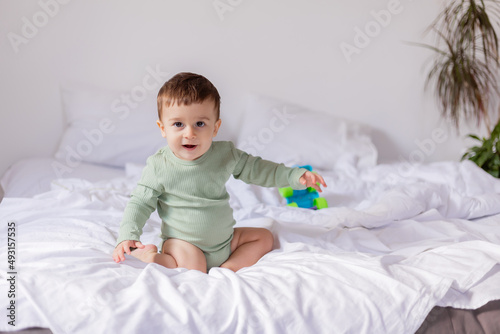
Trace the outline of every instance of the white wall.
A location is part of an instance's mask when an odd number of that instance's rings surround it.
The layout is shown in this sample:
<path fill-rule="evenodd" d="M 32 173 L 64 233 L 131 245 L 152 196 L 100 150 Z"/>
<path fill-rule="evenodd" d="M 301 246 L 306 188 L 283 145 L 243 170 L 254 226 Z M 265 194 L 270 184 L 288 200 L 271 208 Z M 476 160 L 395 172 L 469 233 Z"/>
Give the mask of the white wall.
<path fill-rule="evenodd" d="M 364 122 L 374 128 L 374 140 L 379 149 L 381 162 L 416 157 L 415 151 L 423 151 L 426 161 L 459 159 L 464 146 L 462 139 L 441 121 L 430 92 L 424 92 L 424 65 L 430 54 L 428 50 L 408 45 L 404 41 L 423 42 L 423 31 L 438 13 L 442 1 L 424 0 L 355 0 L 309 1 L 287 0 L 216 0 L 232 9 L 219 15 L 212 0 L 149 0 L 143 1 L 121 0 L 1 0 L 0 5 L 0 102 L 0 174 L 21 157 L 50 156 L 54 153 L 63 130 L 64 120 L 59 91 L 60 82 L 77 81 L 104 88 L 128 90 L 141 83 L 148 67 L 158 67 L 172 75 L 180 71 L 193 71 L 205 75 L 218 87 L 223 99 L 222 113 L 225 120 L 225 135 L 232 138 L 237 132 L 237 114 L 241 108 L 239 93 L 249 90 L 266 93 L 327 112 Z M 389 7 L 394 12 L 378 33 L 375 29 L 369 44 L 353 54 L 350 63 L 341 50 L 341 42 L 355 46 L 356 29 L 376 28 L 372 11 L 378 12 Z M 432 131 L 440 126 L 447 135 L 445 142 L 420 148 L 417 143 L 432 140 Z M 40 25 L 36 32 L 28 30 L 26 21 Z M 23 37 L 23 44 L 12 43 L 13 36 Z"/>

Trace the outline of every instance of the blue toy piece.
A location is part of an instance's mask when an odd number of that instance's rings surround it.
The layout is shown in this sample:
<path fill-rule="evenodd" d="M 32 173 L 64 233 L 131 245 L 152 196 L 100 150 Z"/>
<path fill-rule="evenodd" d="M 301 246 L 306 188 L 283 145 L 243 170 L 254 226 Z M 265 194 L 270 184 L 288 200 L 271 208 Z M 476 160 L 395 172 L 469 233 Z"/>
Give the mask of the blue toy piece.
<path fill-rule="evenodd" d="M 309 187 L 303 190 L 295 190 L 290 187 L 286 187 L 278 189 L 280 193 L 287 201 L 287 206 L 305 208 L 317 210 L 318 209 L 327 208 L 328 206 L 326 199 L 320 197 L 316 189 Z M 312 166 L 308 165 L 298 166 L 298 167 L 304 168 L 312 172 Z"/>

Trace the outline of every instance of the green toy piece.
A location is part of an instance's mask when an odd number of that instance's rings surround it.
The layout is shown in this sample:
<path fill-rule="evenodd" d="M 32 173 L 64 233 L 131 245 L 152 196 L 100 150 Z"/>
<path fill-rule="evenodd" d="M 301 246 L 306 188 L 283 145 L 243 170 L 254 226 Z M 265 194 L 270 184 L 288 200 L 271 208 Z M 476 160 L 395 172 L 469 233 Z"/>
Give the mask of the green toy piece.
<path fill-rule="evenodd" d="M 306 208 L 317 210 L 325 208 L 328 208 L 328 204 L 325 198 L 320 197 L 316 189 L 309 187 L 303 190 L 295 190 L 290 187 L 286 187 L 282 188 L 279 188 L 279 194 L 287 200 L 287 206 L 293 207 L 297 207 Z M 305 168 L 312 172 L 312 167 L 309 165 L 305 165 L 303 166 L 299 166 L 297 167 Z"/>

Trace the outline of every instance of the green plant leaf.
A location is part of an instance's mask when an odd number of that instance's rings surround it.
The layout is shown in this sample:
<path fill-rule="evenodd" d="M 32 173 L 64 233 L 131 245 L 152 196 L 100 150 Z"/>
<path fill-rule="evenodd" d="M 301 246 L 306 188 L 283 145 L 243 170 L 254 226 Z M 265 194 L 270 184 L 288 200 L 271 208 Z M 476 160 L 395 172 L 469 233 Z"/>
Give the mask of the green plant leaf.
<path fill-rule="evenodd" d="M 473 134 L 470 134 L 466 136 L 474 139 L 475 139 L 479 141 L 481 141 L 481 140 L 478 136 Z"/>
<path fill-rule="evenodd" d="M 489 174 L 497 178 L 499 178 L 500 174 L 500 171 L 496 170 L 497 171 L 487 170 L 486 170 Z"/>
<path fill-rule="evenodd" d="M 479 155 L 476 161 L 475 161 L 478 166 L 481 167 L 490 159 L 495 155 L 491 152 L 489 151 L 487 152 L 482 153 L 484 154 Z"/>
<path fill-rule="evenodd" d="M 492 159 L 491 158 L 489 162 L 491 165 L 491 169 L 496 170 L 500 170 L 500 156 L 497 154 L 495 154 Z"/>
<path fill-rule="evenodd" d="M 460 161 L 465 161 L 463 160 L 469 159 L 470 161 L 470 151 L 469 153 L 468 151 L 464 153 L 461 158 Z"/>

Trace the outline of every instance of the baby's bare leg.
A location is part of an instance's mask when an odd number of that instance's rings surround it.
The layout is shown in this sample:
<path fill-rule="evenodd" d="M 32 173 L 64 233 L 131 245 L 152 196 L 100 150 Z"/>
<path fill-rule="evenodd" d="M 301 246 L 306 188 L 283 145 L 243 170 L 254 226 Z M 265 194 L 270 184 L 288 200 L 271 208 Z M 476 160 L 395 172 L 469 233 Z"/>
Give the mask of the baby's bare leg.
<path fill-rule="evenodd" d="M 177 264 L 174 258 L 167 254 L 159 254 L 156 246 L 152 244 L 145 245 L 145 248 L 141 249 L 138 248 L 131 252 L 131 255 L 146 263 L 156 263 L 164 266 L 168 268 L 177 268 Z"/>
<path fill-rule="evenodd" d="M 197 247 L 193 245 L 188 242 L 178 239 L 172 239 L 174 238 L 165 240 L 163 247 L 163 254 L 159 255 L 170 256 L 175 260 L 178 267 L 198 270 L 205 273 L 207 272 L 207 265 L 205 256 L 203 252 Z"/>
<path fill-rule="evenodd" d="M 265 254 L 272 250 L 274 238 L 272 234 L 269 230 L 262 228 L 235 228 L 234 235 L 231 244 L 231 249 L 232 253 L 228 260 L 221 265 L 221 267 L 231 269 L 235 272 L 244 267 L 248 267 L 254 264 Z"/>
<path fill-rule="evenodd" d="M 185 241 L 178 239 L 169 239 L 164 242 L 162 253 L 158 253 L 157 246 L 150 244 L 145 246 L 145 248 L 132 251 L 131 255 L 147 263 L 156 263 L 169 268 L 178 268 L 178 267 L 198 270 L 206 273 L 206 259 L 202 251 L 197 247 Z"/>

